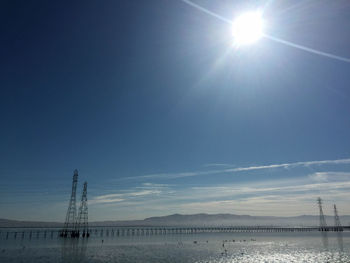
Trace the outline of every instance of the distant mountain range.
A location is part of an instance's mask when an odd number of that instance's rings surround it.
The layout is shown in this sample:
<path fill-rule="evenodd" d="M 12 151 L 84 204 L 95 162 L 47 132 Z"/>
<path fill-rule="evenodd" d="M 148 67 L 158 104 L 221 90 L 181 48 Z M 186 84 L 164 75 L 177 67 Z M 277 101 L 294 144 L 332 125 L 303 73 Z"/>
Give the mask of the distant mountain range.
<path fill-rule="evenodd" d="M 176 214 L 165 216 L 147 218 L 143 220 L 113 221 L 105 221 L 89 222 L 90 226 L 249 226 L 317 226 L 319 223 L 319 216 L 311 215 L 304 215 L 292 217 L 257 216 L 228 214 L 206 214 L 202 214 L 184 215 L 180 214 Z M 0 227 L 62 227 L 64 223 L 54 222 L 22 221 L 4 219 L 0 219 Z M 341 223 L 344 225 L 350 225 L 350 215 L 345 215 L 340 217 Z M 331 216 L 325 216 L 328 225 L 334 225 L 334 218 Z"/>

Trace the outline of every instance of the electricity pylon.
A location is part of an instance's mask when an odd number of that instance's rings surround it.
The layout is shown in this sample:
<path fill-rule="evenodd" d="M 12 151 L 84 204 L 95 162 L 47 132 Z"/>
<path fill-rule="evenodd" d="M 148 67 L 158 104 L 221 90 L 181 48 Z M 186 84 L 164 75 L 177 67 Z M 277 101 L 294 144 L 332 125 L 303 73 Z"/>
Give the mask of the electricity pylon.
<path fill-rule="evenodd" d="M 335 226 L 335 230 L 337 233 L 337 237 L 338 245 L 341 251 L 343 251 L 343 238 L 342 234 L 343 228 L 340 222 L 340 218 L 339 217 L 336 205 L 334 203 L 334 212 Z"/>
<path fill-rule="evenodd" d="M 65 221 L 63 231 L 62 229 L 61 235 L 62 237 L 66 237 L 70 235 L 73 235 L 75 230 L 76 216 L 76 191 L 78 179 L 78 172 L 79 171 L 75 170 L 74 171 L 72 186 L 71 198 L 70 199 Z"/>
<path fill-rule="evenodd" d="M 81 204 L 79 208 L 79 213 L 76 224 L 76 231 L 79 238 L 80 232 L 81 230 L 82 232 L 82 237 L 89 237 L 88 222 L 88 215 L 87 196 L 87 182 L 85 182 L 83 187 L 83 191 L 81 199 Z"/>
<path fill-rule="evenodd" d="M 320 217 L 320 226 L 319 230 L 321 231 L 322 235 L 322 240 L 324 247 L 324 248 L 328 248 L 328 239 L 327 232 L 328 230 L 325 219 L 323 212 L 322 205 L 322 201 L 320 197 L 318 197 L 317 202 L 318 202 Z"/>
<path fill-rule="evenodd" d="M 328 231 L 327 226 L 323 212 L 322 205 L 322 200 L 319 196 L 317 200 L 318 201 L 320 222 L 320 231 Z"/>
<path fill-rule="evenodd" d="M 335 231 L 343 231 L 342 225 L 341 224 L 340 219 L 338 214 L 336 205 L 334 203 L 334 213 L 335 227 Z"/>

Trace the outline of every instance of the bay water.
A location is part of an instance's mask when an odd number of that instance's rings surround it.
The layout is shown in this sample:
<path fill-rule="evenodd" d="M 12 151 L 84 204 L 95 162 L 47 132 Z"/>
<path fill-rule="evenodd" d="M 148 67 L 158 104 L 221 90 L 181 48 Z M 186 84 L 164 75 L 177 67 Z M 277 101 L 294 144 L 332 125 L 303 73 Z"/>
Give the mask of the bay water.
<path fill-rule="evenodd" d="M 92 236 L 87 239 L 71 239 L 43 237 L 23 238 L 19 237 L 6 239 L 3 234 L 0 238 L 0 263 L 21 262 L 32 263 L 53 262 L 65 263 L 130 262 L 149 262 L 156 263 L 160 262 L 205 263 L 251 262 L 255 263 L 268 262 L 304 262 L 327 263 L 350 262 L 350 232 L 344 232 L 340 233 L 328 232 L 326 237 L 319 232 L 284 232 L 280 233 L 214 233 L 180 234 L 144 236 L 126 236 L 102 237 Z"/>

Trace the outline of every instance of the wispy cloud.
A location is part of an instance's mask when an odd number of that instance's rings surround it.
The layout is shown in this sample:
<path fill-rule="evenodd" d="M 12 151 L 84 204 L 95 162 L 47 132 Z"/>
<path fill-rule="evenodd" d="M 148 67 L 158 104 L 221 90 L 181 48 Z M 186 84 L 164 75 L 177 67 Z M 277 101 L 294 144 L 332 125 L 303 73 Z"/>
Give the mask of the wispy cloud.
<path fill-rule="evenodd" d="M 254 166 L 240 167 L 220 169 L 204 171 L 183 172 L 175 173 L 166 173 L 152 174 L 141 176 L 123 178 L 126 179 L 157 179 L 155 178 L 164 179 L 173 179 L 187 177 L 199 176 L 215 174 L 231 173 L 235 173 L 247 171 L 252 171 L 272 169 L 277 169 L 282 168 L 286 169 L 300 167 L 306 167 L 326 165 L 350 164 L 350 158 L 346 159 L 328 160 L 312 161 L 296 162 L 288 163 L 274 164 Z"/>
<path fill-rule="evenodd" d="M 331 181 L 337 181 L 348 180 L 350 177 L 350 172 L 329 171 L 328 171 L 324 172 L 316 172 L 312 174 L 309 175 L 310 178 L 316 181 L 326 182 Z"/>
<path fill-rule="evenodd" d="M 90 201 L 90 205 L 91 204 L 116 203 L 137 198 L 144 198 L 148 196 L 152 196 L 159 195 L 163 193 L 165 189 L 168 189 L 168 185 L 160 184 L 145 183 L 140 186 L 132 188 L 133 189 L 122 190 L 121 189 L 119 193 L 114 193 L 96 196 Z"/>
<path fill-rule="evenodd" d="M 193 187 L 192 190 L 193 195 L 195 195 L 197 199 L 213 198 L 214 199 L 226 198 L 237 199 L 244 198 L 248 196 L 255 196 L 260 197 L 268 195 L 289 196 L 296 198 L 299 196 L 303 196 L 306 194 L 328 195 L 331 193 L 342 192 L 346 192 L 350 190 L 350 182 L 346 181 L 329 182 L 325 183 L 319 182 L 310 182 L 305 180 L 294 184 L 290 186 L 290 181 L 286 181 L 286 182 L 275 187 L 254 187 L 253 184 L 244 186 L 237 185 L 205 187 Z"/>
<path fill-rule="evenodd" d="M 296 162 L 292 163 L 276 164 L 267 165 L 259 166 L 243 167 L 231 169 L 227 169 L 233 171 L 241 171 L 258 170 L 265 169 L 284 168 L 289 168 L 301 166 L 305 166 L 306 167 L 311 166 L 333 164 L 333 165 L 338 164 L 350 164 L 350 158 L 347 159 L 329 160 L 316 161 Z"/>
<path fill-rule="evenodd" d="M 126 199 L 116 198 L 97 198 L 95 199 L 91 199 L 93 200 L 89 201 L 89 204 L 95 204 L 112 203 L 116 203 L 124 201 Z"/>

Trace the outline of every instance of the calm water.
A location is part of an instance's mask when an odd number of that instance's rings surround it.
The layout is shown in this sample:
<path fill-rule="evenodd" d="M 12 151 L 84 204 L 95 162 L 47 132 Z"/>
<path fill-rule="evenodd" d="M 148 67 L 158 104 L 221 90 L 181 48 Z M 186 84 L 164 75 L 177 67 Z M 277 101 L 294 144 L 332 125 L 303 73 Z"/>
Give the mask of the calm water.
<path fill-rule="evenodd" d="M 41 238 L 29 240 L 20 238 L 7 240 L 3 237 L 0 238 L 0 263 L 15 262 L 69 262 L 73 263 L 82 262 L 190 262 L 206 263 L 245 262 L 315 262 L 320 263 L 325 262 L 350 262 L 350 232 L 343 233 L 341 238 L 335 233 L 328 233 L 328 240 L 322 239 L 321 233 L 204 233 L 192 235 L 168 235 L 164 236 L 104 237 L 102 243 L 102 238 L 93 237 L 88 240 L 78 240 Z"/>

